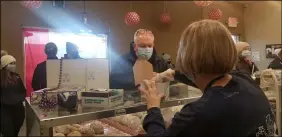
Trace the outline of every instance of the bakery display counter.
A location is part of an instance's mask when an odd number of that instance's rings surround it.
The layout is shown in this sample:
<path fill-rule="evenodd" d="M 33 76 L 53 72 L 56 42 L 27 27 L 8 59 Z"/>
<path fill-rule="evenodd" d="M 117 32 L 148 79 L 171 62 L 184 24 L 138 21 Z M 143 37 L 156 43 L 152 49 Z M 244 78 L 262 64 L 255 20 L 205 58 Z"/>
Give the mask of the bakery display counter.
<path fill-rule="evenodd" d="M 275 116 L 275 121 L 277 129 L 278 133 L 277 131 L 278 136 L 282 136 L 282 117 L 281 119 L 282 113 L 282 107 L 281 109 L 282 103 L 282 87 L 281 89 L 282 82 L 281 78 L 282 74 L 282 70 L 274 70 L 266 69 L 268 70 L 263 70 L 259 72 L 256 72 L 256 78 L 260 80 L 257 80 L 257 82 L 259 82 L 261 88 L 264 92 L 270 103 L 273 113 Z"/>
<path fill-rule="evenodd" d="M 99 121 L 103 127 L 108 127 L 105 129 L 112 131 L 118 131 L 119 135 L 131 135 L 128 133 L 123 133 L 126 131 L 122 131 L 122 128 L 115 128 L 112 123 L 106 121 L 110 119 L 104 119 L 107 118 L 121 116 L 135 113 L 139 112 L 146 111 L 146 103 L 142 102 L 131 101 L 131 103 L 127 103 L 129 99 L 125 99 L 125 104 L 117 106 L 108 108 L 87 107 L 83 107 L 80 103 L 77 104 L 77 108 L 72 110 L 68 110 L 64 108 L 58 106 L 51 110 L 46 110 L 40 109 L 38 105 L 32 105 L 30 102 L 30 98 L 26 98 L 25 102 L 26 106 L 26 116 L 27 136 L 50 136 L 54 135 L 59 136 L 61 132 L 57 132 L 52 128 L 55 127 L 64 125 L 68 125 L 70 129 L 67 131 L 71 131 L 76 128 L 70 128 L 70 126 L 74 127 L 79 123 L 81 127 L 81 124 L 87 121 Z M 186 86 L 183 91 L 179 91 L 180 94 L 175 94 L 171 96 L 166 100 L 161 102 L 161 108 L 165 108 L 182 105 L 196 101 L 200 97 L 201 93 L 198 89 L 189 88 Z M 172 89 L 171 92 L 178 92 L 176 90 L 180 90 L 181 88 L 176 89 Z M 109 134 L 102 134 L 108 136 L 113 134 L 106 132 Z M 73 134 L 76 135 L 80 133 L 74 132 L 70 136 Z M 69 135 L 68 134 L 65 133 L 64 135 Z M 64 130 L 62 129 L 56 129 L 59 130 Z M 114 121 L 113 119 L 109 121 Z M 83 134 L 80 132 L 81 136 Z"/>

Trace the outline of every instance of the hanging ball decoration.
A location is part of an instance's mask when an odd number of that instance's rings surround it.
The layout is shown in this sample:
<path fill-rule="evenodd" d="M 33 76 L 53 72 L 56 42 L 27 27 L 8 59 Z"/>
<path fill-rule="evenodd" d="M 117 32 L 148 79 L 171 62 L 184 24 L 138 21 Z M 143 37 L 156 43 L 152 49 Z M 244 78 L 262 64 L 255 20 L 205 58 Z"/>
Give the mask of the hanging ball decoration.
<path fill-rule="evenodd" d="M 38 1 L 26 0 L 24 1 L 22 1 L 23 6 L 27 8 L 40 8 L 42 4 L 42 1 L 36 0 Z"/>
<path fill-rule="evenodd" d="M 212 5 L 212 1 L 194 1 L 195 4 L 200 7 L 206 7 L 210 5 L 211 3 Z"/>
<path fill-rule="evenodd" d="M 217 9 L 212 9 L 209 13 L 208 15 L 209 19 L 216 20 L 220 20 L 220 19 L 222 16 L 222 11 L 220 9 L 216 8 Z"/>
<path fill-rule="evenodd" d="M 160 19 L 161 23 L 168 24 L 170 24 L 172 19 L 171 18 L 170 14 L 165 12 L 160 15 Z"/>
<path fill-rule="evenodd" d="M 125 16 L 125 18 L 124 19 L 126 24 L 129 25 L 137 25 L 140 21 L 140 17 L 137 12 L 128 12 Z"/>

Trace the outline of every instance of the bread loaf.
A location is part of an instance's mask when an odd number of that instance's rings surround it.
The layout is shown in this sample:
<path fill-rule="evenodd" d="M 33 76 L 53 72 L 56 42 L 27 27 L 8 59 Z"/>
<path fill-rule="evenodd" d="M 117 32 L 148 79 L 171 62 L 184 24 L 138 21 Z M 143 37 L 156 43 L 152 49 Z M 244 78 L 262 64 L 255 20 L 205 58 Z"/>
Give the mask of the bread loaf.
<path fill-rule="evenodd" d="M 66 136 L 69 137 L 76 137 L 81 136 L 81 133 L 78 131 L 74 131 L 70 133 Z"/>
<path fill-rule="evenodd" d="M 86 136 L 94 136 L 95 134 L 95 130 L 93 129 L 88 126 L 82 126 L 79 130 L 81 134 L 82 134 Z"/>
<path fill-rule="evenodd" d="M 94 121 L 90 124 L 90 128 L 93 129 L 94 129 L 96 135 L 97 134 L 104 134 L 104 128 L 101 123 L 97 121 Z"/>
<path fill-rule="evenodd" d="M 64 125 L 60 126 L 56 126 L 55 129 L 56 133 L 62 133 L 66 135 L 70 133 L 71 132 L 71 128 L 70 127 L 72 126 L 68 125 Z"/>

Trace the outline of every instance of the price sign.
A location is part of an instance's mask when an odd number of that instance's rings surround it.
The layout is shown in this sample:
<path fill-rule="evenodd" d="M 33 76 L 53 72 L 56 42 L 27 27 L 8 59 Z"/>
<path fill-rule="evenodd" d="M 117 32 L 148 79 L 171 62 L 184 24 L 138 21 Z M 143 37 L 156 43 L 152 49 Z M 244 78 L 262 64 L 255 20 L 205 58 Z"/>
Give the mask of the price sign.
<path fill-rule="evenodd" d="M 115 116 L 125 115 L 126 113 L 126 109 L 119 109 L 115 110 Z"/>

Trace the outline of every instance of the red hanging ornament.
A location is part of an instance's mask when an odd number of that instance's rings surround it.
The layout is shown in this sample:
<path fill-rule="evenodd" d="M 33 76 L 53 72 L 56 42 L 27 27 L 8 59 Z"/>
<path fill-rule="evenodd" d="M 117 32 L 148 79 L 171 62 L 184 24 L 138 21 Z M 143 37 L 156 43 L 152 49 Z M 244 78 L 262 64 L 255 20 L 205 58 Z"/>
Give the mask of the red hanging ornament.
<path fill-rule="evenodd" d="M 138 12 L 128 12 L 125 16 L 125 18 L 124 19 L 126 24 L 129 25 L 137 25 L 140 21 L 140 16 L 136 13 Z"/>
<path fill-rule="evenodd" d="M 209 19 L 216 20 L 220 20 L 220 19 L 222 16 L 222 11 L 220 9 L 216 8 L 217 9 L 212 9 L 209 13 L 208 15 Z"/>
<path fill-rule="evenodd" d="M 36 0 L 38 1 L 26 0 L 24 1 L 22 1 L 23 6 L 27 8 L 40 8 L 42 4 L 42 1 Z"/>
<path fill-rule="evenodd" d="M 166 12 L 165 12 L 160 15 L 160 19 L 161 23 L 168 24 L 170 24 L 172 19 L 171 18 L 170 14 Z"/>
<path fill-rule="evenodd" d="M 195 4 L 200 7 L 206 7 L 210 5 L 211 3 L 212 5 L 212 1 L 194 1 Z"/>

